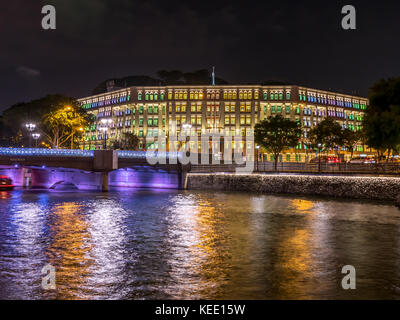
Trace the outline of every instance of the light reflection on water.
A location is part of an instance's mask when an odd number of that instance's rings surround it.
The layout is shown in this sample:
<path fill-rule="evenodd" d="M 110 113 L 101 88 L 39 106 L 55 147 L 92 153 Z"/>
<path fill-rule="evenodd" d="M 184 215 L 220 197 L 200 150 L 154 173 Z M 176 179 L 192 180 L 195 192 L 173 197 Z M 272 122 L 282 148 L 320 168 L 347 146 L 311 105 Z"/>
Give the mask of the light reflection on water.
<path fill-rule="evenodd" d="M 400 211 L 391 205 L 379 203 L 366 203 L 280 196 L 233 193 L 189 192 L 153 190 L 127 190 L 107 193 L 72 193 L 37 191 L 16 191 L 0 195 L 0 299 L 269 299 L 398 298 L 400 293 L 399 239 Z M 355 265 L 357 272 L 357 291 L 345 291 L 340 288 L 341 267 L 346 264 Z M 41 269 L 47 262 L 56 267 L 57 291 L 41 290 Z"/>

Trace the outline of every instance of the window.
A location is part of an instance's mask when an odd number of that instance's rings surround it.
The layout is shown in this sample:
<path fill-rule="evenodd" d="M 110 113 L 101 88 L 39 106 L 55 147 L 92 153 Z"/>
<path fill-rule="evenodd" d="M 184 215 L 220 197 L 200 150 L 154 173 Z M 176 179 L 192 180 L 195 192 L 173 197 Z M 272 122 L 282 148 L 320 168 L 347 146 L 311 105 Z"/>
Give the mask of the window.
<path fill-rule="evenodd" d="M 290 106 L 286 106 L 286 114 L 290 114 Z"/>

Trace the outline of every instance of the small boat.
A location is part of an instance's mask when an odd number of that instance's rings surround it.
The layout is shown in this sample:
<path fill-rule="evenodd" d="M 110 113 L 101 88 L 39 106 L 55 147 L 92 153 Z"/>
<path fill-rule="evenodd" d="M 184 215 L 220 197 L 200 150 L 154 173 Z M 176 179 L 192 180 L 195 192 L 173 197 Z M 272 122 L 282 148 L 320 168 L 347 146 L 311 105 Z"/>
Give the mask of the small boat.
<path fill-rule="evenodd" d="M 12 182 L 11 178 L 10 178 L 6 176 L 0 176 L 0 191 L 4 191 L 13 190 L 14 188 L 14 184 L 13 186 Z"/>

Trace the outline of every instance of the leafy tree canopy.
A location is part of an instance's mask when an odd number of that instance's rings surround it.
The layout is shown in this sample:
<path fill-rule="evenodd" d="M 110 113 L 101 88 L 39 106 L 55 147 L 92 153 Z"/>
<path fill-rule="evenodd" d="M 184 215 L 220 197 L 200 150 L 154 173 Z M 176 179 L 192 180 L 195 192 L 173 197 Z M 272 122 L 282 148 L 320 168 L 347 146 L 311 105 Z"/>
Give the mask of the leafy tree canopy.
<path fill-rule="evenodd" d="M 124 132 L 120 138 L 118 139 L 113 139 L 110 144 L 111 144 L 112 149 L 117 150 L 117 149 L 126 150 L 138 150 L 140 141 L 139 139 L 135 134 L 127 132 Z"/>
<path fill-rule="evenodd" d="M 82 131 L 79 129 L 83 127 L 90 121 L 89 117 L 82 108 L 80 108 L 75 99 L 57 94 L 55 95 L 48 95 L 42 98 L 25 103 L 18 103 L 5 110 L 1 118 L 1 144 L 4 146 L 10 146 L 19 147 L 28 145 L 29 135 L 24 125 L 29 122 L 37 124 L 37 130 L 48 143 L 52 146 L 62 147 L 67 145 L 67 141 L 72 138 L 72 133 L 79 135 Z M 60 140 L 54 138 L 55 130 L 64 132 L 69 138 L 60 145 Z M 58 113 L 63 107 L 70 106 L 69 114 L 63 116 Z M 84 121 L 78 121 L 72 118 L 74 115 Z M 53 119 L 49 120 L 52 115 Z"/>
<path fill-rule="evenodd" d="M 260 122 L 255 125 L 254 132 L 255 142 L 266 150 L 274 155 L 275 169 L 276 171 L 279 156 L 286 147 L 295 147 L 299 142 L 301 134 L 301 125 L 295 121 L 288 119 L 286 119 L 279 115 L 273 117 L 271 116 L 267 119 Z"/>
<path fill-rule="evenodd" d="M 311 147 L 320 151 L 323 150 L 333 149 L 337 148 L 342 145 L 342 129 L 340 125 L 335 121 L 331 118 L 327 118 L 322 120 L 319 124 L 310 130 L 308 134 L 308 138 L 311 143 Z"/>
<path fill-rule="evenodd" d="M 386 80 L 383 79 L 374 84 L 369 91 L 370 104 L 367 110 L 363 125 L 366 137 L 366 143 L 371 147 L 377 150 L 379 156 L 386 152 L 390 153 L 399 151 L 400 139 L 400 78 L 390 78 Z"/>

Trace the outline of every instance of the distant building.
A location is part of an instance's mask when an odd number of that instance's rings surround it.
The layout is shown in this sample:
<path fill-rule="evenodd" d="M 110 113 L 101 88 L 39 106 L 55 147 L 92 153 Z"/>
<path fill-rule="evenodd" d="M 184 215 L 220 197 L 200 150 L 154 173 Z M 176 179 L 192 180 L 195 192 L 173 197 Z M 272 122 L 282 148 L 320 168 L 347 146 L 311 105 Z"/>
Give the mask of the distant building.
<path fill-rule="evenodd" d="M 360 131 L 365 111 L 368 105 L 368 99 L 361 97 L 291 85 L 270 86 L 252 85 L 212 85 L 206 86 L 131 87 L 79 99 L 82 107 L 96 116 L 97 123 L 86 129 L 84 140 L 80 145 L 85 149 L 102 149 L 104 139 L 104 131 L 100 130 L 102 118 L 111 119 L 106 138 L 119 138 L 123 132 L 135 133 L 140 139 L 140 149 L 152 149 L 157 148 L 157 142 L 147 143 L 145 137 L 154 137 L 157 141 L 157 136 L 163 133 L 168 136 L 181 133 L 186 123 L 185 131 L 189 126 L 190 134 L 199 136 L 203 133 L 214 130 L 231 135 L 245 135 L 258 122 L 272 115 L 279 115 L 297 121 L 303 126 L 303 140 L 306 141 L 308 131 L 326 117 L 333 117 L 341 126 Z M 283 157 L 282 161 L 303 161 L 312 156 L 305 143 L 300 143 L 297 147 L 287 151 Z M 356 152 L 365 152 L 364 147 L 359 145 Z M 176 132 L 169 132 L 171 127 L 176 127 Z"/>

